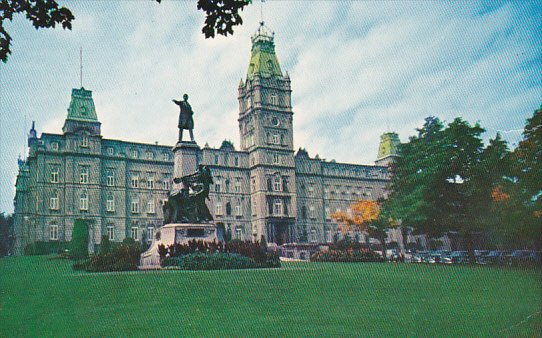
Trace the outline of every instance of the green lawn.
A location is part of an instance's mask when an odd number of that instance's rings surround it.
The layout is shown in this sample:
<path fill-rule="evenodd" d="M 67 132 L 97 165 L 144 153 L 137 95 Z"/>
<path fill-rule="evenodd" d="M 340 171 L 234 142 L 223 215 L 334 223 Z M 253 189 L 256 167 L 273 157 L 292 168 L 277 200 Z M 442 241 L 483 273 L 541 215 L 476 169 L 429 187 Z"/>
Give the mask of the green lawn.
<path fill-rule="evenodd" d="M 93 274 L 73 271 L 68 260 L 49 260 L 45 257 L 0 258 L 0 337 L 23 336 L 187 336 L 278 336 L 352 335 L 393 336 L 539 336 L 542 331 L 541 303 L 542 299 L 541 271 L 498 268 L 378 263 L 289 263 L 278 269 L 192 272 L 186 271 L 158 271 Z"/>

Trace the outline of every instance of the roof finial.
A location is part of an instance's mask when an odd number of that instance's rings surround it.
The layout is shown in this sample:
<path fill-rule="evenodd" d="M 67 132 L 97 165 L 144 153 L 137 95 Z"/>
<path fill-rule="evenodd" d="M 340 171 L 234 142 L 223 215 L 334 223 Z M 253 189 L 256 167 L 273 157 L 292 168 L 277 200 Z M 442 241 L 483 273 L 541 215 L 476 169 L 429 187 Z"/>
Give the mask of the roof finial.
<path fill-rule="evenodd" d="M 82 55 L 82 45 L 80 48 L 80 87 L 83 88 L 83 72 Z"/>
<path fill-rule="evenodd" d="M 266 1 L 264 0 L 260 0 L 261 4 L 261 11 L 260 15 L 261 13 L 261 18 L 260 25 L 263 26 L 264 24 L 263 9 L 263 3 Z"/>

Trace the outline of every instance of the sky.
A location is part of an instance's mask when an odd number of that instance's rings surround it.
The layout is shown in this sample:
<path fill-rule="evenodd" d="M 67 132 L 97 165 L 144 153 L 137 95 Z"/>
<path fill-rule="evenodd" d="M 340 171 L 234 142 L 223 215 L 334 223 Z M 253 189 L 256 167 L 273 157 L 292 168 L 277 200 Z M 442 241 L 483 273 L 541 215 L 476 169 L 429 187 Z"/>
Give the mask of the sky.
<path fill-rule="evenodd" d="M 39 133 L 60 133 L 66 116 L 72 88 L 80 88 L 80 69 L 79 50 L 83 49 L 83 86 L 92 91 L 104 138 L 171 145 L 176 142 L 178 107 L 170 101 L 188 93 L 195 113 L 195 137 L 200 146 L 218 147 L 225 138 L 239 148 L 237 88 L 241 78 L 245 79 L 250 55 L 251 37 L 263 15 L 267 28 L 275 32 L 276 52 L 283 71 L 291 76 L 294 119 L 294 147 L 305 147 L 310 155 L 340 162 L 370 164 L 376 159 L 380 134 L 390 131 L 398 132 L 403 143 L 414 134 L 427 116 L 436 116 L 448 122 L 459 116 L 472 124 L 479 122 L 486 129 L 485 140 L 494 137 L 498 130 L 513 148 L 521 139 L 525 122 L 542 103 L 542 3 L 537 1 L 487 2 L 463 1 L 452 2 L 408 1 L 266 1 L 263 6 L 256 0 L 241 13 L 245 24 L 236 28 L 233 36 L 205 39 L 201 31 L 205 14 L 197 10 L 195 1 L 93 1 L 58 1 L 72 10 L 76 18 L 71 31 L 59 28 L 37 30 L 20 14 L 6 28 L 13 38 L 11 55 L 7 63 L 0 65 L 0 212 L 12 212 L 18 155 L 24 156 L 26 136 L 33 120 Z"/>

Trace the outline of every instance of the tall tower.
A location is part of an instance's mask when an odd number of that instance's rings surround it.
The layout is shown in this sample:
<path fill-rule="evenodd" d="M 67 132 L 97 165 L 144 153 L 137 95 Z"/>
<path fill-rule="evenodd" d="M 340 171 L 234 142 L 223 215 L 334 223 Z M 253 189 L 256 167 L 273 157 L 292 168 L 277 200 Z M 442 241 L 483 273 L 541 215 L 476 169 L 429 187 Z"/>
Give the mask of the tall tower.
<path fill-rule="evenodd" d="M 253 36 L 250 63 L 245 81 L 241 80 L 239 87 L 239 124 L 241 148 L 249 152 L 250 184 L 252 215 L 252 234 L 254 239 L 259 240 L 264 234 L 268 242 L 280 244 L 295 240 L 296 196 L 295 169 L 294 159 L 291 96 L 290 78 L 287 74 L 283 75 L 275 51 L 274 34 L 261 22 L 257 31 Z"/>
<path fill-rule="evenodd" d="M 375 162 L 376 165 L 385 166 L 390 166 L 398 155 L 397 156 L 398 147 L 400 143 L 399 137 L 397 133 L 393 132 L 388 132 L 381 135 L 379 148 L 377 158 Z"/>

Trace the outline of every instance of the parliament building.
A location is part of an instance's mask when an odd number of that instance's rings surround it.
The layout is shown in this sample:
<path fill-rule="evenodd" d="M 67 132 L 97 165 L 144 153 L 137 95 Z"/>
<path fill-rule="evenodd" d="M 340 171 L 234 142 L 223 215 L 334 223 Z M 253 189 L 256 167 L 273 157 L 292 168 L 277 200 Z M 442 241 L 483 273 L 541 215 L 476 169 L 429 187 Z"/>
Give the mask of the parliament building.
<path fill-rule="evenodd" d="M 294 115 L 291 103 L 291 81 L 287 73 L 283 73 L 275 53 L 274 36 L 262 24 L 252 38 L 252 50 L 246 78 L 238 86 L 240 149 L 236 149 L 231 142 L 224 141 L 220 148 L 198 147 L 198 161 L 210 168 L 214 179 L 208 204 L 216 223 L 234 238 L 245 240 L 259 240 L 263 234 L 269 243 L 329 243 L 337 233 L 337 225 L 330 217 L 335 211 L 347 211 L 350 205 L 358 199 L 377 199 L 385 196 L 385 189 L 389 179 L 388 165 L 395 155 L 399 139 L 396 133 L 382 134 L 376 164 L 363 165 L 342 163 L 311 157 L 304 148 L 294 149 L 293 132 Z M 19 160 L 15 200 L 15 252 L 20 254 L 27 244 L 38 241 L 70 241 L 75 219 L 85 219 L 89 225 L 91 246 L 96 248 L 104 235 L 114 242 L 129 237 L 139 241 L 148 241 L 163 223 L 162 204 L 173 184 L 173 156 L 172 147 L 103 138 L 91 91 L 81 88 L 73 89 L 66 119 L 60 135 L 43 132 L 39 138 L 34 123 L 28 137 L 29 152 L 26 160 Z"/>

